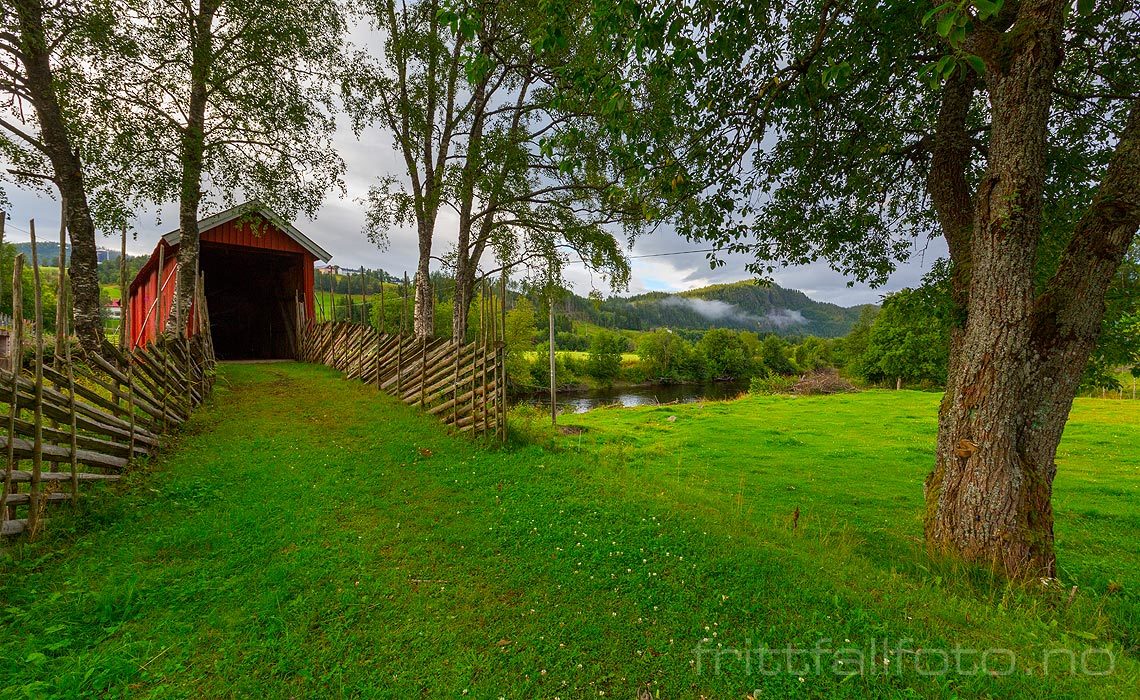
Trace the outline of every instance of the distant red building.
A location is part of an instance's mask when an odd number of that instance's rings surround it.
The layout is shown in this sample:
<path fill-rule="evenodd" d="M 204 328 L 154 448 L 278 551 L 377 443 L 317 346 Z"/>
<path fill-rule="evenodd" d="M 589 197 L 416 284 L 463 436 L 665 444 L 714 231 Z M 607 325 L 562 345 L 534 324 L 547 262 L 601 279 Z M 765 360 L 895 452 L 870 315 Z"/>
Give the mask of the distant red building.
<path fill-rule="evenodd" d="M 317 259 L 327 263 L 332 256 L 290 224 L 258 202 L 248 202 L 200 221 L 199 269 L 203 275 L 215 351 L 220 359 L 269 359 L 293 357 L 298 336 L 296 302 L 303 296 L 307 319 L 314 315 L 314 265 Z M 151 342 L 164 325 L 174 300 L 179 232 L 174 230 L 162 237 L 151 256 L 131 284 L 129 298 L 129 338 L 131 348 Z"/>

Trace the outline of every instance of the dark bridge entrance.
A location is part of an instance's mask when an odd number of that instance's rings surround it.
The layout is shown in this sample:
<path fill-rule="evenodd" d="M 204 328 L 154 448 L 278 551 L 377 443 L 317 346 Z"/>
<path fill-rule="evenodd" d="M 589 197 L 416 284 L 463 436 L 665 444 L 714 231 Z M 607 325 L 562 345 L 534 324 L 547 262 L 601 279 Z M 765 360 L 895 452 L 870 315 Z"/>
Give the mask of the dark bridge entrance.
<path fill-rule="evenodd" d="M 303 299 L 305 319 L 314 317 L 313 265 L 317 259 L 327 261 L 330 255 L 274 213 L 252 202 L 200 221 L 199 270 L 203 273 L 208 310 L 216 355 L 221 360 L 293 358 L 297 347 L 297 302 Z M 163 326 L 173 304 L 179 235 L 177 231 L 165 235 L 131 286 L 129 327 L 132 347 L 147 344 Z"/>

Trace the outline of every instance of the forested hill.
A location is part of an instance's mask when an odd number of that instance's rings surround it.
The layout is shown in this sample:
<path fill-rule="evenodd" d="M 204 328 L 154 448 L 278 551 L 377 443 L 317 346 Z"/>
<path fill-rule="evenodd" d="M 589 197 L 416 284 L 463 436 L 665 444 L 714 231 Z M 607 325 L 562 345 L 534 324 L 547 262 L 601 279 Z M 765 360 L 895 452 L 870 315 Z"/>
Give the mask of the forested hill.
<path fill-rule="evenodd" d="M 674 294 L 657 292 L 628 297 L 614 297 L 599 303 L 576 296 L 567 302 L 567 308 L 575 318 L 611 328 L 645 330 L 661 327 L 684 329 L 705 329 L 719 327 L 777 333 L 783 335 L 813 335 L 821 337 L 839 337 L 847 334 L 858 318 L 862 307 L 846 307 L 815 301 L 800 291 L 748 281 L 716 285 Z"/>

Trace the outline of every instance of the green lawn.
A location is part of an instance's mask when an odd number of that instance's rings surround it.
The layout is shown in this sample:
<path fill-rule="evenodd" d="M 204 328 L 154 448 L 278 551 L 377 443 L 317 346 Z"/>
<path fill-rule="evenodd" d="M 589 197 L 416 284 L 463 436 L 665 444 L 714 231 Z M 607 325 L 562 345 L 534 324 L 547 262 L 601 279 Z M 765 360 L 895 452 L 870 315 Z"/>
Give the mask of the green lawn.
<path fill-rule="evenodd" d="M 437 423 L 326 368 L 293 364 L 225 365 L 214 397 L 164 459 L 136 472 L 116 496 L 92 500 L 79 518 L 56 517 L 45 540 L 0 554 L 0 696 L 313 697 L 635 698 L 639 686 L 665 698 L 823 697 L 1134 697 L 1140 677 L 1140 403 L 1079 399 L 1058 461 L 1057 536 L 1063 586 L 1043 589 L 1002 583 L 985 572 L 927 559 L 920 547 L 921 480 L 931 464 L 937 395 L 917 392 L 874 392 L 823 398 L 755 397 L 729 403 L 598 411 L 565 419 L 586 432 L 552 435 L 537 411 L 516 413 L 512 447 L 488 449 L 445 433 Z M 1073 650 L 1075 663 L 1105 676 L 1071 673 L 1061 649 Z M 964 671 L 936 674 L 944 652 Z M 1012 655 L 1017 671 L 1003 676 Z"/>

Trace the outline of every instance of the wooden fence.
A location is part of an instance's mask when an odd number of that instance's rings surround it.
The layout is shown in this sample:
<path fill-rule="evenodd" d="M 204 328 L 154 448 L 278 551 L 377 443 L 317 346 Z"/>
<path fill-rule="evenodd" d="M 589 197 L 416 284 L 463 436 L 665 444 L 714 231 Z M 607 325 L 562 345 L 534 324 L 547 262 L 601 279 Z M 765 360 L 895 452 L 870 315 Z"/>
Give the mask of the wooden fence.
<path fill-rule="evenodd" d="M 164 434 L 183 423 L 211 391 L 215 362 L 202 286 L 195 290 L 196 324 L 194 335 L 172 334 L 151 345 L 130 352 L 106 342 L 100 355 L 73 359 L 65 313 L 57 314 L 57 330 L 65 336 L 49 366 L 44 359 L 44 337 L 39 295 L 39 272 L 33 233 L 33 262 L 37 293 L 35 322 L 30 325 L 35 358 L 28 369 L 22 367 L 25 325 L 22 318 L 21 279 L 24 256 L 17 256 L 13 276 L 12 370 L 0 372 L 0 405 L 7 405 L 6 425 L 0 429 L 0 448 L 7 456 L 0 499 L 0 534 L 35 536 L 42 529 L 47 504 L 78 501 L 81 485 L 118 480 L 134 459 L 157 452 Z"/>
<path fill-rule="evenodd" d="M 406 404 L 417 405 L 455 429 L 491 439 L 504 440 L 506 433 L 506 406 L 504 344 L 501 340 L 481 340 L 464 344 L 455 343 L 451 339 L 429 338 L 382 332 L 368 324 L 345 322 L 324 322 L 308 324 L 302 339 L 299 359 L 331 366 L 343 372 L 348 378 L 360 380 L 400 399 Z"/>

